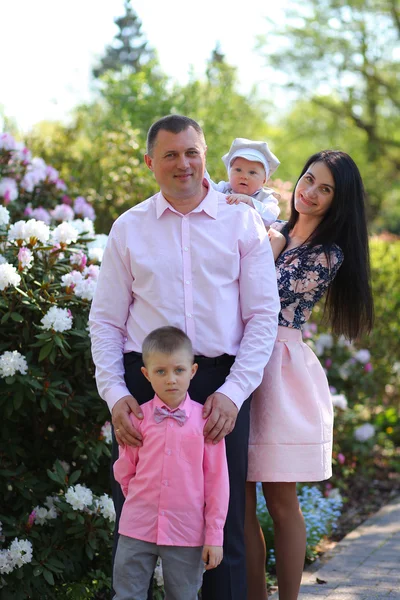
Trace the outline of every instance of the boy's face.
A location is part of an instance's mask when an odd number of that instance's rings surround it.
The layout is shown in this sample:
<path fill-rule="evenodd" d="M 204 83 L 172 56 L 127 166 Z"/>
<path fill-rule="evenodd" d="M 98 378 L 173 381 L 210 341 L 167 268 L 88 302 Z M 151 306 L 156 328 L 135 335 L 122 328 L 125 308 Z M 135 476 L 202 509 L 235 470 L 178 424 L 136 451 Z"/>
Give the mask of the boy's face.
<path fill-rule="evenodd" d="M 159 352 L 153 352 L 147 359 L 145 367 L 142 367 L 142 372 L 151 384 L 154 391 L 161 400 L 170 408 L 176 408 L 185 398 L 191 380 L 197 371 L 198 365 L 192 363 L 192 358 L 185 348 L 170 354 L 166 354 Z"/>
<path fill-rule="evenodd" d="M 260 189 L 266 181 L 266 175 L 264 167 L 260 162 L 251 161 L 241 157 L 236 157 L 231 165 L 229 176 L 229 181 L 233 192 L 238 193 L 245 194 L 250 196 Z"/>

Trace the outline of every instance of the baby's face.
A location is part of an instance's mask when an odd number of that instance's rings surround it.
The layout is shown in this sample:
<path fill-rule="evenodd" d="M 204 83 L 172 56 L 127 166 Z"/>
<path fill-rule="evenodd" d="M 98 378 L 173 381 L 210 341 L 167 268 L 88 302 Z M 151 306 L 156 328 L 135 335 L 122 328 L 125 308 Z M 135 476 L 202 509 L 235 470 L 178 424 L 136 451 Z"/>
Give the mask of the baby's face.
<path fill-rule="evenodd" d="M 231 165 L 229 176 L 229 181 L 233 192 L 239 194 L 245 194 L 250 196 L 260 189 L 266 181 L 266 175 L 264 167 L 260 162 L 251 161 L 241 157 L 236 157 Z"/>

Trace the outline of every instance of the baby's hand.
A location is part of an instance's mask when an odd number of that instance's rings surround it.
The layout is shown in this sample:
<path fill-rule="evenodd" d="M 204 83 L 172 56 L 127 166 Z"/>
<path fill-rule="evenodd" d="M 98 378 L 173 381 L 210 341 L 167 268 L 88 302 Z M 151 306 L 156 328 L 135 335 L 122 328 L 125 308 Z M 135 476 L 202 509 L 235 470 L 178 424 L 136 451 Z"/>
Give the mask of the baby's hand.
<path fill-rule="evenodd" d="M 273 253 L 274 259 L 275 261 L 286 246 L 286 239 L 284 235 L 273 228 L 269 228 L 268 235 Z"/>
<path fill-rule="evenodd" d="M 243 194 L 229 194 L 226 199 L 228 204 L 238 204 L 241 202 L 247 204 L 252 207 L 254 208 L 254 205 L 251 197 L 247 195 Z"/>
<path fill-rule="evenodd" d="M 219 546 L 204 545 L 202 555 L 202 559 L 205 565 L 205 569 L 208 570 L 215 568 L 221 563 L 223 556 L 223 547 Z"/>

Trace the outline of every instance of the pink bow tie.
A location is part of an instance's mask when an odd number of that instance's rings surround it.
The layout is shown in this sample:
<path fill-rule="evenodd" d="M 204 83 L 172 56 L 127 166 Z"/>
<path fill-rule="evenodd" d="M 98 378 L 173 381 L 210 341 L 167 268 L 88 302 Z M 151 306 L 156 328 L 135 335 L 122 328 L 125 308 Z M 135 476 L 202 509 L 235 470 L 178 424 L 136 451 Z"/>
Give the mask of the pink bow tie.
<path fill-rule="evenodd" d="M 156 406 L 154 413 L 154 419 L 156 423 L 160 423 L 166 418 L 170 418 L 175 419 L 180 426 L 183 426 L 187 418 L 187 416 L 184 410 L 178 408 L 178 409 L 172 412 L 165 407 L 160 407 Z"/>

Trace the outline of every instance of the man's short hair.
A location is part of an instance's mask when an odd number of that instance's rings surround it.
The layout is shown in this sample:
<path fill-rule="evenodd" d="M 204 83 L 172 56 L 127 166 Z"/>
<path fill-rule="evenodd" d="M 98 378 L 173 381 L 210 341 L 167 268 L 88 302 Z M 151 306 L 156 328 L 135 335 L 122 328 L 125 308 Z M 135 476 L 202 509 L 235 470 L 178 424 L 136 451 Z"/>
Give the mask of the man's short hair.
<path fill-rule="evenodd" d="M 194 120 L 186 116 L 173 114 L 160 118 L 159 120 L 152 124 L 148 132 L 147 139 L 147 154 L 151 156 L 153 152 L 157 136 L 160 130 L 164 130 L 172 133 L 177 134 L 191 127 L 193 127 L 197 133 L 201 136 L 205 146 L 205 140 L 203 131 L 199 124 Z"/>
<path fill-rule="evenodd" d="M 180 329 L 172 326 L 165 326 L 153 330 L 144 340 L 142 346 L 142 353 L 143 363 L 146 364 L 151 354 L 155 352 L 159 352 L 165 354 L 171 354 L 180 350 L 186 350 L 191 358 L 194 359 L 193 348 L 190 338 Z"/>

